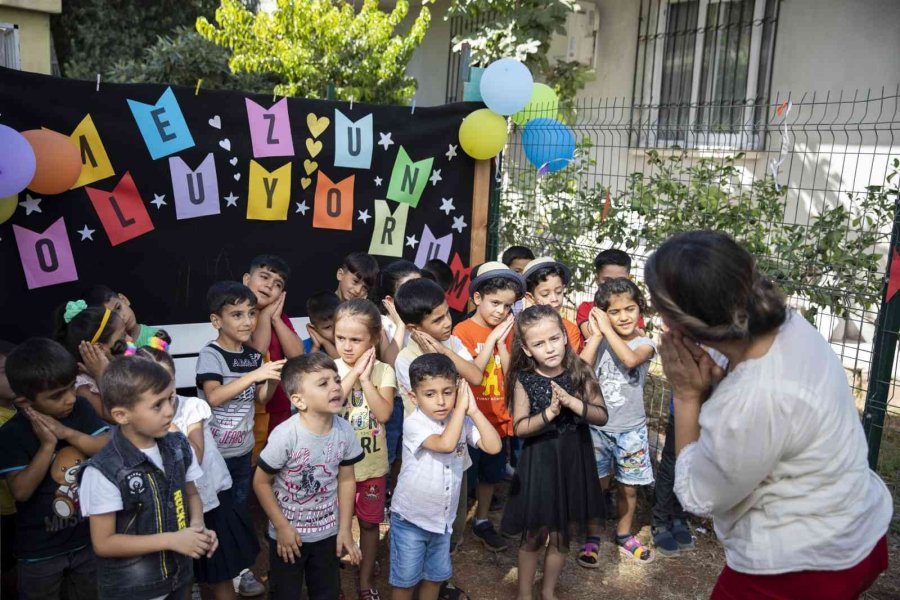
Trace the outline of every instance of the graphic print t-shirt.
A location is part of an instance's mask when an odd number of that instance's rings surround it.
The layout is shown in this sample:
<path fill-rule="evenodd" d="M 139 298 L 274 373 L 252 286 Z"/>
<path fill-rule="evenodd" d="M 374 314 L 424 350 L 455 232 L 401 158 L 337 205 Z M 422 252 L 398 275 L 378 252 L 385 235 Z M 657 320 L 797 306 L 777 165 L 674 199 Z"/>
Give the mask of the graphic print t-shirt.
<path fill-rule="evenodd" d="M 628 369 L 610 348 L 607 340 L 603 339 L 598 349 L 598 357 L 595 368 L 609 416 L 607 424 L 599 428 L 604 431 L 617 433 L 635 430 L 646 424 L 646 416 L 643 397 L 643 391 L 651 361 L 647 360 L 636 368 Z M 634 350 L 643 345 L 649 345 L 655 350 L 655 343 L 649 337 L 638 337 L 627 342 L 629 347 Z"/>
<path fill-rule="evenodd" d="M 47 474 L 27 502 L 17 502 L 15 555 L 21 559 L 32 560 L 49 558 L 90 544 L 88 523 L 81 515 L 76 475 L 87 458 L 83 453 L 63 440 L 59 440 Z M 33 430 L 30 420 L 20 411 L 0 428 L 0 476 L 25 470 L 40 449 L 40 442 Z M 78 396 L 71 415 L 58 420 L 63 425 L 92 436 L 106 432 L 109 427 L 97 414 L 87 400 Z"/>
<path fill-rule="evenodd" d="M 483 378 L 480 385 L 470 385 L 478 406 L 497 431 L 500 436 L 510 436 L 512 432 L 512 420 L 507 407 L 504 377 L 499 355 L 495 349 L 483 372 Z M 455 327 L 453 333 L 463 344 L 472 356 L 478 356 L 492 331 L 491 328 L 481 326 L 472 319 L 468 319 Z"/>
<path fill-rule="evenodd" d="M 256 390 L 256 384 L 252 384 L 234 398 L 216 407 L 211 407 L 212 413 L 210 428 L 221 454 L 225 458 L 241 456 L 251 451 L 254 445 L 254 401 Z M 208 401 L 203 391 L 203 381 L 216 381 L 225 385 L 262 366 L 263 358 L 261 353 L 246 345 L 238 352 L 229 352 L 212 341 L 199 352 L 196 379 L 199 397 Z"/>
<path fill-rule="evenodd" d="M 274 475 L 273 490 L 275 498 L 283 514 L 300 535 L 302 543 L 310 543 L 324 539 L 336 534 L 339 520 L 337 501 L 337 477 L 340 466 L 352 465 L 363 459 L 363 451 L 355 433 L 346 421 L 336 416 L 332 419 L 332 430 L 324 435 L 316 435 L 304 427 L 297 414 L 279 425 L 269 434 L 268 442 L 259 455 L 258 466 L 266 472 Z M 268 536 L 276 540 L 276 531 L 271 521 L 268 526 Z"/>
<path fill-rule="evenodd" d="M 349 423 L 356 434 L 365 453 L 365 459 L 355 466 L 356 481 L 363 481 L 385 475 L 389 469 L 385 428 L 376 419 L 365 399 L 361 384 L 357 381 L 346 402 L 342 415 Z M 396 389 L 396 380 L 394 371 L 388 364 L 376 360 L 370 379 L 375 388 L 379 389 L 388 387 Z M 335 360 L 339 374 L 343 379 L 352 369 L 340 358 Z"/>

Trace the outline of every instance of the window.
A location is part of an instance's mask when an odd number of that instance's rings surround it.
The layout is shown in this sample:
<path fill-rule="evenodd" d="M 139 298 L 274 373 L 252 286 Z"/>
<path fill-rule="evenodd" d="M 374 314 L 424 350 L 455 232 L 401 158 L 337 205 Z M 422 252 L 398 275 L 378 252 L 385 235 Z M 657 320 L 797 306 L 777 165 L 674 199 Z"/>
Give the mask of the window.
<path fill-rule="evenodd" d="M 650 0 L 643 3 L 635 89 L 642 122 L 641 143 L 650 146 L 679 146 L 689 148 L 729 148 L 752 149 L 761 145 L 759 121 L 765 115 L 758 108 L 766 99 L 771 68 L 771 56 L 777 0 Z"/>
<path fill-rule="evenodd" d="M 0 66 L 19 70 L 21 69 L 18 30 L 17 26 L 9 23 L 0 23 Z"/>

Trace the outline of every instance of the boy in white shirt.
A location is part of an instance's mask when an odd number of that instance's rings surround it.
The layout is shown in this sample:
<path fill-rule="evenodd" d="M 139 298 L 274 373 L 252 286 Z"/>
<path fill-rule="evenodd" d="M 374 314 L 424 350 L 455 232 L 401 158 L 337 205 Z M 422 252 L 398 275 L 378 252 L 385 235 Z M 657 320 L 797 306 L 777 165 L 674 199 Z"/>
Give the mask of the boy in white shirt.
<path fill-rule="evenodd" d="M 390 578 L 393 600 L 407 600 L 412 598 L 417 585 L 421 583 L 418 596 L 422 600 L 437 600 L 442 582 L 451 578 L 450 538 L 462 480 L 468 462 L 467 443 L 489 454 L 497 454 L 503 449 L 499 435 L 484 415 L 480 412 L 467 382 L 460 378 L 452 360 L 443 354 L 431 353 L 416 358 L 409 367 L 410 382 L 416 410 L 405 419 L 402 466 L 393 498 L 391 511 Z"/>

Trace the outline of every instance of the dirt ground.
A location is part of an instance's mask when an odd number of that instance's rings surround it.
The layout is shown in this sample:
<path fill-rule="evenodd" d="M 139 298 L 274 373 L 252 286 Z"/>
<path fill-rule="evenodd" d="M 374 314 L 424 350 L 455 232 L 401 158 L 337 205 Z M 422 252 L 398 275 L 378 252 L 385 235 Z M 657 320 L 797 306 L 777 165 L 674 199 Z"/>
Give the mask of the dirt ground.
<path fill-rule="evenodd" d="M 607 523 L 609 541 L 601 543 L 601 568 L 590 570 L 580 568 L 575 561 L 578 549 L 574 543 L 571 548 L 571 557 L 562 574 L 557 591 L 558 600 L 591 600 L 595 598 L 639 600 L 688 600 L 708 598 L 716 579 L 724 564 L 724 553 L 708 522 L 692 522 L 697 543 L 696 549 L 672 558 L 659 557 L 650 565 L 638 565 L 620 558 L 612 540 L 613 522 Z M 473 600 L 504 600 L 515 598 L 517 588 L 516 545 L 513 540 L 505 552 L 494 554 L 487 552 L 468 529 L 459 552 L 453 558 L 454 584 L 467 592 Z M 867 600 L 897 600 L 900 596 L 900 535 L 893 533 L 889 540 L 890 568 L 863 597 Z M 379 556 L 381 571 L 377 584 L 384 600 L 390 599 L 387 524 L 381 529 L 384 538 Z M 653 494 L 647 493 L 639 497 L 639 508 L 636 523 L 645 525 L 638 536 L 645 541 L 650 540 L 649 509 Z M 356 599 L 357 577 L 356 568 L 349 565 L 342 572 L 343 590 L 348 600 Z M 253 501 L 251 507 L 262 547 L 267 547 L 264 535 L 265 517 Z M 268 555 L 262 552 L 254 569 L 261 581 L 265 581 L 268 565 Z M 490 515 L 495 524 L 499 524 L 501 513 Z M 501 485 L 500 495 L 506 495 Z M 896 514 L 894 521 L 900 523 Z"/>

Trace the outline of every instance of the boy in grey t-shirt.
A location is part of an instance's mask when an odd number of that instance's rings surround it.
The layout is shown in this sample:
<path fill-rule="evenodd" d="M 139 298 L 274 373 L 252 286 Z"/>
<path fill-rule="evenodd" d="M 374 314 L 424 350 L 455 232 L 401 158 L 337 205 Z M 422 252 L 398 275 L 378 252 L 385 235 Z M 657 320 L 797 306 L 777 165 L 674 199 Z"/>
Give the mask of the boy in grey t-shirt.
<path fill-rule="evenodd" d="M 343 407 L 343 395 L 336 366 L 332 359 L 323 353 L 312 353 L 288 360 L 282 371 L 282 385 L 299 413 L 279 425 L 270 433 L 267 444 L 261 452 L 253 481 L 253 488 L 269 520 L 270 565 L 269 582 L 270 598 L 298 598 L 305 579 L 310 600 L 338 598 L 340 594 L 339 556 L 346 551 L 353 562 L 358 564 L 361 554 L 353 539 L 351 528 L 356 489 L 356 481 L 353 465 L 363 459 L 364 454 L 355 432 L 348 422 L 338 416 Z"/>
<path fill-rule="evenodd" d="M 245 507 L 252 473 L 251 456 L 254 445 L 254 402 L 267 403 L 274 392 L 284 361 L 263 362 L 262 354 L 247 345 L 256 319 L 256 294 L 239 282 L 224 281 L 213 284 L 207 294 L 211 322 L 218 332 L 218 337 L 202 349 L 198 357 L 196 380 L 199 396 L 211 406 L 213 417 L 210 424 L 210 430 L 225 461 L 233 481 L 232 492 L 235 506 Z"/>

